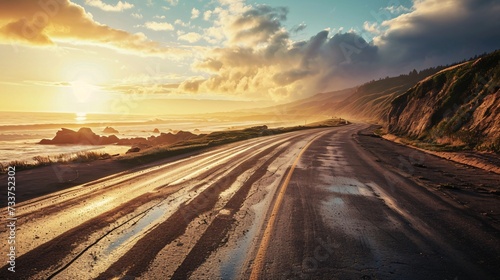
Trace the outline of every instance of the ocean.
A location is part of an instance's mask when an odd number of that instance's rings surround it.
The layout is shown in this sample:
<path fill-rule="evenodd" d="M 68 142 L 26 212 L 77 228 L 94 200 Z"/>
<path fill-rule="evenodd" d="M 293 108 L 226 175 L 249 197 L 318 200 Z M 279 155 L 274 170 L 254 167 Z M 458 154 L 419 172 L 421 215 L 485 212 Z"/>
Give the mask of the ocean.
<path fill-rule="evenodd" d="M 209 119 L 179 116 L 124 115 L 102 114 L 22 112 L 0 112 L 0 163 L 5 164 L 15 160 L 31 162 L 35 156 L 54 156 L 62 154 L 70 154 L 85 151 L 99 151 L 111 154 L 123 154 L 131 147 L 114 145 L 102 146 L 78 145 L 41 145 L 37 143 L 42 139 L 52 139 L 61 128 L 76 130 L 82 127 L 90 127 L 97 135 L 107 135 L 102 132 L 107 125 L 119 131 L 116 135 L 120 138 L 143 137 L 154 135 L 153 131 L 156 127 L 160 132 L 166 133 L 179 130 L 189 131 L 195 133 L 208 133 L 219 130 L 256 125 L 260 122 L 237 122 L 223 121 L 216 119 Z"/>

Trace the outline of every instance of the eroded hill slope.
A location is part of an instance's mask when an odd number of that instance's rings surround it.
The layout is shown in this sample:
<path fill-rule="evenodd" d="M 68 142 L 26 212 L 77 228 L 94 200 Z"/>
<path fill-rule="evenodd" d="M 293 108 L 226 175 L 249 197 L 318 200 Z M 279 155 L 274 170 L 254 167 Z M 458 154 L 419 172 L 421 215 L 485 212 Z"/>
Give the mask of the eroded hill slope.
<path fill-rule="evenodd" d="M 396 97 L 392 100 L 386 120 L 389 132 L 399 135 L 430 142 L 460 146 L 471 149 L 499 151 L 500 147 L 500 50 L 479 58 L 445 69 L 421 81 L 404 93 Z"/>

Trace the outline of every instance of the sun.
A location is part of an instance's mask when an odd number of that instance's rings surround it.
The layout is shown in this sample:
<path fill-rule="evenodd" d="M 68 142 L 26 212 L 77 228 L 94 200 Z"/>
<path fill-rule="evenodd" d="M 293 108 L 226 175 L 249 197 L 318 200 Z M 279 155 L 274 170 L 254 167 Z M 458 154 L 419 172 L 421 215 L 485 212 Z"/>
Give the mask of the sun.
<path fill-rule="evenodd" d="M 78 79 L 78 80 L 71 82 L 71 87 L 75 98 L 78 103 L 86 103 L 91 102 L 93 98 L 97 87 L 88 82 L 86 79 Z"/>

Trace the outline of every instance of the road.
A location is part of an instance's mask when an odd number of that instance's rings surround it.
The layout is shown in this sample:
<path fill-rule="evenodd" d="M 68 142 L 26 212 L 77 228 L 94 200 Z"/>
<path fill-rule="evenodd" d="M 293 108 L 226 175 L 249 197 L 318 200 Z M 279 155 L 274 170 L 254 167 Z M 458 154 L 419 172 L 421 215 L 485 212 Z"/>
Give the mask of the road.
<path fill-rule="evenodd" d="M 430 183 L 416 179 L 416 174 L 430 172 L 429 167 L 437 162 L 450 172 L 456 169 L 453 164 L 429 157 L 361 133 L 368 125 L 352 124 L 347 126 L 300 131 L 252 139 L 214 148 L 205 152 L 131 172 L 122 173 L 24 202 L 18 205 L 17 254 L 15 275 L 4 266 L 0 272 L 0 279 L 285 279 L 498 279 L 500 258 L 500 229 L 498 221 L 458 202 L 445 192 L 432 188 L 432 181 L 441 178 L 429 176 Z M 487 181 L 498 182 L 500 175 L 472 170 L 466 171 Z M 492 195 L 480 198 L 498 205 L 498 196 Z M 391 159 L 397 149 L 406 151 L 410 154 Z M 7 244 L 1 244 L 3 253 L 7 251 Z"/>

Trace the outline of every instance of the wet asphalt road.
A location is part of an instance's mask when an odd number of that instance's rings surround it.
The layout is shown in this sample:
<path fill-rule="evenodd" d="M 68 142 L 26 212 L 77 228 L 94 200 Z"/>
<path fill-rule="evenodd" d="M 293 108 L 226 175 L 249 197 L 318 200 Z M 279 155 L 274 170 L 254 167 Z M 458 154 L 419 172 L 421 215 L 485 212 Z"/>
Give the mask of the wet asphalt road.
<path fill-rule="evenodd" d="M 390 163 L 383 165 L 377 155 L 359 145 L 364 141 L 374 142 L 383 140 L 359 135 L 360 126 L 354 125 L 336 130 L 317 139 L 302 156 L 300 167 L 295 170 L 288 187 L 286 195 L 275 224 L 263 271 L 259 275 L 263 279 L 499 279 L 499 232 L 484 220 L 465 211 L 463 206 L 451 201 L 438 192 L 416 183 L 411 179 L 414 166 L 425 166 L 426 156 L 410 151 L 400 159 L 384 158 Z"/>
<path fill-rule="evenodd" d="M 20 207 L 18 239 L 23 241 L 17 262 L 19 271 L 12 275 L 4 266 L 0 272 L 1 279 L 285 279 L 498 279 L 500 258 L 500 235 L 496 221 L 489 220 L 431 187 L 415 179 L 416 169 L 425 165 L 429 158 L 408 148 L 398 157 L 384 150 L 393 147 L 384 140 L 357 133 L 369 126 L 362 124 L 352 124 L 347 126 L 303 131 L 254 139 L 211 149 L 204 153 L 137 171 L 107 178 L 23 203 Z M 498 181 L 498 175 L 485 173 L 484 178 Z M 491 196 L 490 200 L 498 201 L 498 196 Z"/>

